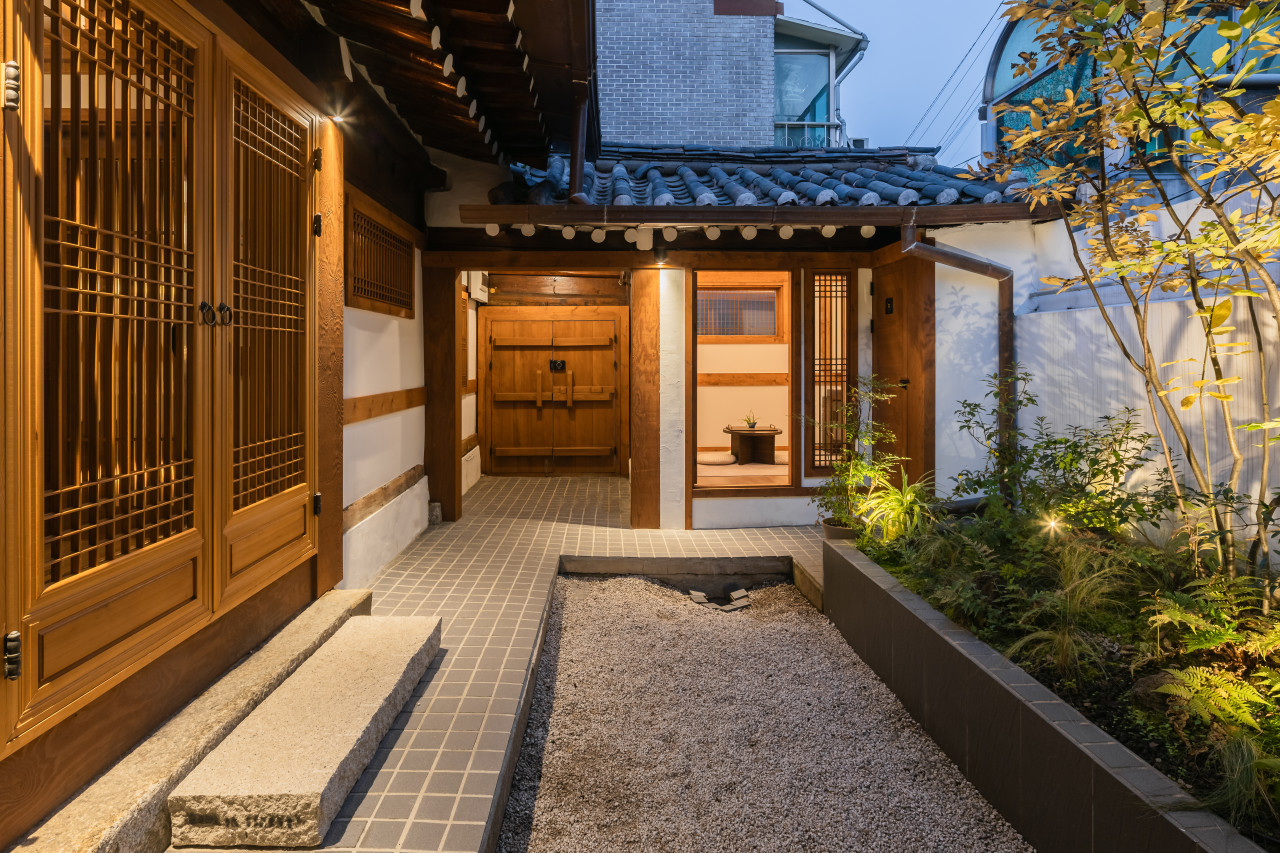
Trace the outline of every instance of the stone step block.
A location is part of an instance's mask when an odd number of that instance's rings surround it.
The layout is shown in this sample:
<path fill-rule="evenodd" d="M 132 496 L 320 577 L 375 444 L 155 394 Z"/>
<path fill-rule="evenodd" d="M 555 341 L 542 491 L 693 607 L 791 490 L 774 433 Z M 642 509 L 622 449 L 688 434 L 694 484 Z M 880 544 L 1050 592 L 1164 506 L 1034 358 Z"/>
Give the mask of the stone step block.
<path fill-rule="evenodd" d="M 359 616 L 351 619 L 265 700 L 177 786 L 168 799 L 174 846 L 229 847 L 306 847 L 319 845 L 346 797 L 440 648 L 440 620 L 436 618 Z"/>

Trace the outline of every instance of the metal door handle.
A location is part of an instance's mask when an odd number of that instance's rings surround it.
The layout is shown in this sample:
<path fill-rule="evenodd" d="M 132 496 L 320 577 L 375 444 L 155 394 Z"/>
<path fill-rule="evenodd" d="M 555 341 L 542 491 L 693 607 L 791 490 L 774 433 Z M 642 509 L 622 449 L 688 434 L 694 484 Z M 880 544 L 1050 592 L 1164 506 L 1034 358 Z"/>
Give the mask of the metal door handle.
<path fill-rule="evenodd" d="M 222 322 L 222 326 L 230 326 L 234 321 L 234 312 L 224 301 L 218 305 L 217 310 Z"/>
<path fill-rule="evenodd" d="M 198 308 L 202 322 L 208 326 L 213 326 L 217 324 L 217 317 L 214 308 L 207 301 L 203 301 L 199 304 Z"/>

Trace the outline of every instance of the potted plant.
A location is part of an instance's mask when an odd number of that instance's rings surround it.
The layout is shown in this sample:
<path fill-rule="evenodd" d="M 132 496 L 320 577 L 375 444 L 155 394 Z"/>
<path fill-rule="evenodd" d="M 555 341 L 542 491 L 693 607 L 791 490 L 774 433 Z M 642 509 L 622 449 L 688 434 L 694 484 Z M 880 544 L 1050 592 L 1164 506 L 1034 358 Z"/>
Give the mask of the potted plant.
<path fill-rule="evenodd" d="M 833 462 L 833 474 L 821 483 L 813 500 L 820 510 L 820 522 L 825 538 L 858 538 L 867 528 L 868 501 L 876 492 L 877 485 L 890 485 L 889 473 L 902 459 L 883 450 L 895 442 L 892 433 L 873 419 L 871 409 L 874 403 L 889 399 L 891 395 L 884 383 L 871 376 L 864 376 L 850 387 L 846 400 L 830 422 L 812 422 L 826 435 L 828 445 L 836 448 L 839 457 Z"/>
<path fill-rule="evenodd" d="M 748 429 L 755 429 L 757 422 L 753 409 L 746 414 L 742 420 L 746 425 Z"/>

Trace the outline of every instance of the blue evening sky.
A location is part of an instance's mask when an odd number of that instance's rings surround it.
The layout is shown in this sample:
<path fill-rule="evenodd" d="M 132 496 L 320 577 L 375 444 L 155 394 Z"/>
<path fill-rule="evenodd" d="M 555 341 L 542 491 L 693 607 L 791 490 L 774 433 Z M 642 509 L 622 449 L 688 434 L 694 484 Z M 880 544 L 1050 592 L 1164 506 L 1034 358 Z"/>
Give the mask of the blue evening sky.
<path fill-rule="evenodd" d="M 871 147 L 907 144 L 946 146 L 939 161 L 956 166 L 979 153 L 977 110 L 980 88 L 995 41 L 1005 19 L 991 16 L 1004 6 L 1000 0 L 815 0 L 819 4 L 869 36 L 870 46 L 863 61 L 852 71 L 841 88 L 841 110 L 851 136 L 868 138 Z M 803 0 L 785 0 L 785 15 L 835 26 Z M 957 65 L 961 68 L 915 136 L 909 136 Z M 961 62 L 976 40 L 976 46 Z"/>

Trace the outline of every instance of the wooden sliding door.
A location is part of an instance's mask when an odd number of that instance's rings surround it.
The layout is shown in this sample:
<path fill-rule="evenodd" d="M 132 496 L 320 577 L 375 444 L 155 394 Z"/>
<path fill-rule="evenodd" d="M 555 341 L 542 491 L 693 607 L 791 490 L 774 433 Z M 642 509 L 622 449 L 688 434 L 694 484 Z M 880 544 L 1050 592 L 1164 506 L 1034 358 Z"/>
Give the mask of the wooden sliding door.
<path fill-rule="evenodd" d="M 222 328 L 219 343 L 220 468 L 226 490 L 221 494 L 227 555 L 218 568 L 216 605 L 224 607 L 248 595 L 293 566 L 313 550 L 316 523 L 311 501 L 315 467 L 312 393 L 314 358 L 310 193 L 311 130 L 305 113 L 291 106 L 285 93 L 266 93 L 241 77 L 236 68 L 230 68 L 229 102 L 230 138 L 228 185 L 223 190 L 230 203 L 226 226 L 230 239 L 224 255 L 215 321 Z"/>
<path fill-rule="evenodd" d="M 313 195 L 315 116 L 254 63 L 170 3 L 141 0 L 38 0 L 16 21 L 39 54 L 24 68 L 19 115 L 4 112 L 4 149 L 30 159 L 26 172 L 3 160 L 4 195 L 4 529 L 4 618 L 6 678 L 0 681 L 1 753 L 55 724 L 314 553 L 316 458 Z"/>
<path fill-rule="evenodd" d="M 8 642 L 19 665 L 17 733 L 33 727 L 75 698 L 92 693 L 210 612 L 210 424 L 207 385 L 211 334 L 196 324 L 198 305 L 208 294 L 209 247 L 196 216 L 196 202 L 208 197 L 203 177 L 210 169 L 207 74 L 209 34 L 176 12 L 157 15 L 127 1 L 45 0 L 41 14 L 44 116 L 40 145 L 44 169 L 41 261 L 37 325 L 26 330 L 40 355 L 20 389 L 34 407 L 42 404 L 38 475 L 42 496 L 38 564 L 9 570 L 24 616 Z"/>

